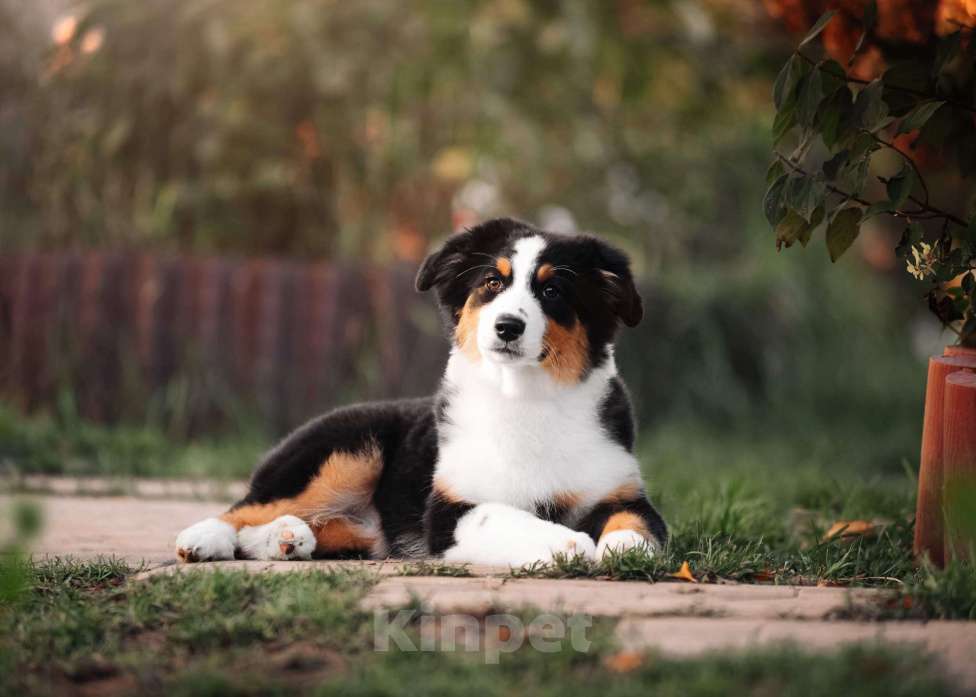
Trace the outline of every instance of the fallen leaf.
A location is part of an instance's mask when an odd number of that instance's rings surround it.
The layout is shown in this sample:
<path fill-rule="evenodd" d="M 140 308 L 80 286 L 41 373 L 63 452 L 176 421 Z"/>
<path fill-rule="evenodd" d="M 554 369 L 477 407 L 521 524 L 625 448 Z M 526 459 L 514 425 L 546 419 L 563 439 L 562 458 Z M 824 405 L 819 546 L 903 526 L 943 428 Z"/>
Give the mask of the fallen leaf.
<path fill-rule="evenodd" d="M 607 669 L 616 673 L 628 673 L 634 671 L 642 665 L 644 656 L 640 653 L 635 651 L 621 651 L 605 659 L 604 663 Z"/>
<path fill-rule="evenodd" d="M 874 524 L 868 521 L 862 520 L 855 520 L 851 521 L 836 521 L 823 536 L 824 541 L 830 540 L 838 537 L 845 538 L 871 535 L 875 532 L 876 528 Z"/>
<path fill-rule="evenodd" d="M 765 582 L 772 582 L 775 578 L 775 574 L 772 570 L 765 569 L 752 574 L 752 580 L 760 583 Z"/>
<path fill-rule="evenodd" d="M 677 573 L 668 574 L 672 577 L 687 581 L 694 583 L 699 583 L 692 573 L 688 562 L 685 560 Z"/>

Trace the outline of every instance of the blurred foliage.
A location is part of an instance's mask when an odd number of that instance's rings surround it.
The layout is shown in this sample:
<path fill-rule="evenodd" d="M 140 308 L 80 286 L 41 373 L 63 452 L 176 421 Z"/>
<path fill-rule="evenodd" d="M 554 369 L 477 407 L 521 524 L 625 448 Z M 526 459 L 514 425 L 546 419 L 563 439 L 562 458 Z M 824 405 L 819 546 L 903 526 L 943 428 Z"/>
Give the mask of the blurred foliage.
<path fill-rule="evenodd" d="M 42 523 L 41 514 L 36 504 L 32 502 L 8 499 L 0 507 L 0 611 L 5 606 L 16 602 L 23 594 L 29 581 L 27 554 L 28 545 L 39 533 Z"/>
<path fill-rule="evenodd" d="M 1 0 L 0 18 L 6 38 L 0 82 L 10 133 L 2 139 L 5 184 L 0 190 L 3 233 L 19 244 L 64 245 L 144 244 L 253 253 L 419 258 L 432 238 L 486 215 L 505 213 L 627 237 L 631 249 L 660 260 L 693 251 L 720 255 L 734 252 L 737 226 L 749 204 L 750 179 L 762 157 L 768 82 L 781 55 L 754 37 L 769 26 L 758 7 L 723 0 L 583 3 L 516 0 L 384 2 L 224 0 L 96 0 L 79 5 L 50 29 L 31 26 L 16 0 Z"/>
<path fill-rule="evenodd" d="M 808 244 L 814 232 L 823 226 L 828 254 L 833 262 L 845 253 L 865 226 L 879 215 L 896 218 L 901 235 L 895 251 L 907 259 L 908 272 L 928 285 L 928 305 L 940 320 L 958 334 L 962 344 L 976 345 L 976 137 L 976 47 L 973 42 L 974 27 L 952 18 L 939 31 L 933 22 L 924 35 L 913 25 L 905 24 L 903 33 L 893 35 L 878 24 L 879 12 L 893 4 L 869 2 L 860 7 L 857 43 L 847 44 L 846 67 L 832 57 L 814 58 L 817 38 L 831 26 L 846 26 L 844 14 L 831 9 L 818 19 L 778 75 L 773 94 L 777 113 L 772 135 L 777 146 L 794 134 L 789 155 L 777 151 L 767 174 L 768 190 L 763 204 L 768 221 L 776 228 L 776 247 Z M 943 185 L 946 178 L 958 180 L 955 188 Z M 934 177 L 922 175 L 926 163 Z M 953 198 L 944 202 L 947 188 Z M 873 56 L 867 67 L 863 56 Z"/>
<path fill-rule="evenodd" d="M 828 273 L 829 260 L 810 257 L 774 259 L 760 205 L 774 112 L 769 97 L 777 70 L 789 58 L 792 42 L 763 12 L 763 5 L 745 0 L 621 0 L 587 3 L 515 0 L 380 2 L 217 0 L 93 0 L 52 23 L 32 22 L 16 0 L 0 0 L 0 115 L 0 227 L 3 243 L 21 247 L 133 246 L 203 252 L 414 260 L 451 229 L 494 214 L 518 215 L 555 229 L 587 228 L 612 237 L 630 251 L 645 283 L 647 320 L 621 337 L 617 360 L 635 398 L 642 425 L 682 434 L 681 453 L 648 452 L 678 467 L 690 445 L 712 448 L 700 457 L 721 467 L 731 438 L 740 438 L 736 454 L 758 450 L 788 466 L 876 467 L 894 471 L 916 456 L 923 368 L 914 355 L 934 349 L 938 336 L 921 337 L 909 298 L 918 290 L 888 277 L 895 258 L 884 234 L 862 233 L 842 267 Z M 55 442 L 77 457 L 79 472 L 110 445 L 88 446 L 102 437 L 55 409 L 53 418 L 36 420 L 35 443 Z M 58 456 L 28 469 L 63 470 L 68 458 Z M 150 436 L 132 435 L 139 452 L 156 452 Z M 91 467 L 96 470 L 133 468 L 120 457 Z M 418 331 L 434 331 L 433 313 L 418 315 Z M 168 470 L 155 455 L 141 458 L 147 471 Z M 241 458 L 222 469 L 247 470 L 252 460 Z M 433 389 L 435 374 L 409 389 Z M 365 377 L 352 399 L 371 393 Z M 362 356 L 379 353 L 376 344 L 364 342 Z"/>

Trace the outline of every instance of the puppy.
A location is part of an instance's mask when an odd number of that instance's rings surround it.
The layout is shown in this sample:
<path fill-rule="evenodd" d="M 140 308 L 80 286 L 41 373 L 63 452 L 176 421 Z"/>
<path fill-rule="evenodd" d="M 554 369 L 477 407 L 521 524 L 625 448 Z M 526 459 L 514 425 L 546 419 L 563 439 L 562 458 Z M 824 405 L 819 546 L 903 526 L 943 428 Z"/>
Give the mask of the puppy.
<path fill-rule="evenodd" d="M 635 326 L 642 318 L 642 305 L 625 254 L 595 237 L 554 235 L 513 219 L 495 219 L 455 236 L 424 262 L 415 280 L 418 291 L 435 290 L 453 345 L 439 392 L 430 398 L 361 405 L 336 410 L 304 425 L 273 449 L 255 471 L 247 495 L 227 512 L 189 527 L 176 538 L 177 557 L 185 562 L 242 558 L 277 560 L 353 555 L 377 559 L 437 557 L 452 561 L 514 566 L 550 561 L 558 554 L 598 559 L 612 551 L 640 547 L 653 552 L 666 542 L 668 528 L 645 494 L 634 448 L 635 428 L 628 395 L 614 364 L 613 341 L 619 325 Z"/>

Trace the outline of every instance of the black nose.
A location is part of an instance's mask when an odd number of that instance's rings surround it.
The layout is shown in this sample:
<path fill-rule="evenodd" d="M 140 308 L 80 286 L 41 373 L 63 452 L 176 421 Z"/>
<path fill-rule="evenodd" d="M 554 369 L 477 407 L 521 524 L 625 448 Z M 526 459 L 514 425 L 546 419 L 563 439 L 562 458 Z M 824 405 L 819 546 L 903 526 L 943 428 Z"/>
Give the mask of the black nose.
<path fill-rule="evenodd" d="M 515 340 L 523 334 L 525 327 L 525 322 L 517 316 L 505 314 L 498 317 L 495 324 L 495 330 L 498 337 L 505 342 L 509 342 Z"/>

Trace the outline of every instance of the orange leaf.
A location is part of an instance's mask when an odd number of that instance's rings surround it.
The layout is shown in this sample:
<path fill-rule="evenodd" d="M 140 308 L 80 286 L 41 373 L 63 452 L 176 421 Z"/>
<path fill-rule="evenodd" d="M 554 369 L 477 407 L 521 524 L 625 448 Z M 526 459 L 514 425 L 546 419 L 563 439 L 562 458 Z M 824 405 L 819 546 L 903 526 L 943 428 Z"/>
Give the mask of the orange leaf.
<path fill-rule="evenodd" d="M 618 673 L 626 673 L 631 672 L 640 667 L 643 662 L 643 654 L 635 651 L 621 651 L 605 659 L 604 663 L 608 670 Z"/>
<path fill-rule="evenodd" d="M 672 577 L 688 581 L 694 583 L 699 583 L 692 573 L 688 562 L 685 560 L 677 573 L 668 574 Z"/>
<path fill-rule="evenodd" d="M 874 533 L 876 528 L 871 522 L 863 520 L 855 520 L 851 521 L 838 521 L 833 524 L 823 537 L 825 541 L 838 537 L 845 538 L 870 535 Z"/>
<path fill-rule="evenodd" d="M 753 580 L 761 583 L 764 582 L 769 582 L 775 580 L 775 575 L 773 571 L 766 569 L 760 571 L 753 574 L 752 577 Z"/>

